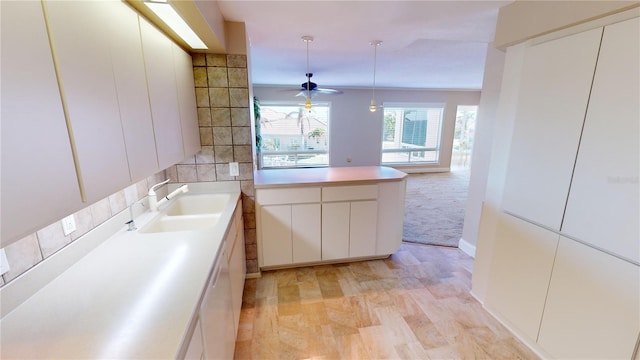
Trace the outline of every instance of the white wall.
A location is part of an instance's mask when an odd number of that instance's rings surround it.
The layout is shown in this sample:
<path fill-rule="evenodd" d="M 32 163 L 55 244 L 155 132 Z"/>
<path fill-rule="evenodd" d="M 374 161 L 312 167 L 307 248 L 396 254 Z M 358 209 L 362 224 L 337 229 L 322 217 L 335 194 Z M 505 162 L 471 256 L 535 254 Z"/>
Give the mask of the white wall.
<path fill-rule="evenodd" d="M 340 95 L 318 95 L 313 101 L 327 101 L 331 103 L 330 138 L 330 166 L 374 166 L 380 164 L 381 156 L 383 111 L 372 113 L 368 110 L 371 98 L 371 89 L 340 89 L 345 92 Z M 480 91 L 438 91 L 414 90 L 376 89 L 376 103 L 381 104 L 388 102 L 429 103 L 445 103 L 445 110 L 441 144 L 441 163 L 437 165 L 430 165 L 426 168 L 449 168 L 451 157 L 452 144 L 457 106 L 462 105 L 478 105 L 480 100 Z M 261 102 L 278 101 L 290 101 L 304 103 L 304 97 L 294 97 L 295 92 L 289 91 L 282 87 L 253 86 L 254 94 Z"/>
<path fill-rule="evenodd" d="M 498 104 L 493 132 L 490 159 L 487 176 L 485 197 L 481 212 L 481 220 L 479 225 L 472 281 L 472 292 L 475 297 L 482 302 L 485 298 L 489 279 L 489 272 L 494 251 L 495 233 L 498 215 L 502 210 L 502 198 L 507 169 L 516 111 L 516 106 L 518 99 L 518 90 L 520 81 L 525 45 L 521 44 L 507 49 Z"/>
<path fill-rule="evenodd" d="M 470 181 L 462 235 L 459 246 L 464 251 L 471 256 L 475 255 L 483 201 L 484 201 L 490 162 L 493 134 L 496 118 L 502 80 L 502 75 L 504 67 L 505 53 L 490 45 L 488 48 L 480 103 L 474 138 L 474 146 L 472 155 Z"/>

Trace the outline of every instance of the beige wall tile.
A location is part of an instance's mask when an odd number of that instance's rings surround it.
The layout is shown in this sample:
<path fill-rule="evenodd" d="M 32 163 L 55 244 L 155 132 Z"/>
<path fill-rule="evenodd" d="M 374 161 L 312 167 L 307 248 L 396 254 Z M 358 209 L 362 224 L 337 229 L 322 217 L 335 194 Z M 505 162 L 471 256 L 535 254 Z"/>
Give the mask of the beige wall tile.
<path fill-rule="evenodd" d="M 242 55 L 231 54 L 227 55 L 226 54 L 227 62 L 227 66 L 231 68 L 246 68 L 247 66 L 247 59 L 246 55 Z"/>
<path fill-rule="evenodd" d="M 249 94 L 248 89 L 244 88 L 228 88 L 228 92 L 230 100 L 230 107 L 241 107 L 248 108 L 249 104 Z"/>
<path fill-rule="evenodd" d="M 180 162 L 178 164 L 184 165 L 195 164 L 195 156 L 189 156 Z"/>
<path fill-rule="evenodd" d="M 207 68 L 205 67 L 194 67 L 194 83 L 196 88 L 208 88 Z"/>
<path fill-rule="evenodd" d="M 231 127 L 213 127 L 213 142 L 215 146 L 222 145 L 231 145 L 234 143 L 232 135 Z"/>
<path fill-rule="evenodd" d="M 252 149 L 250 145 L 234 145 L 234 161 L 239 162 L 244 162 L 251 163 L 252 161 Z"/>
<path fill-rule="evenodd" d="M 228 108 L 213 108 L 211 110 L 212 122 L 212 126 L 231 126 L 231 120 L 230 109 Z"/>
<path fill-rule="evenodd" d="M 253 168 L 252 164 L 244 163 L 240 163 L 239 166 L 239 172 L 240 176 L 237 178 L 240 180 L 252 180 L 253 178 Z"/>
<path fill-rule="evenodd" d="M 90 206 L 90 209 L 93 221 L 96 226 L 104 222 L 109 219 L 112 215 L 111 210 L 109 199 L 107 198 L 101 200 Z"/>
<path fill-rule="evenodd" d="M 198 116 L 198 120 L 199 126 L 211 126 L 212 124 L 212 120 L 211 109 L 209 108 L 198 108 L 197 110 Z"/>
<path fill-rule="evenodd" d="M 257 273 L 258 271 L 258 265 L 257 260 L 247 260 L 246 263 L 246 269 L 247 273 L 251 274 L 252 273 Z"/>
<path fill-rule="evenodd" d="M 250 126 L 250 116 L 249 109 L 247 108 L 232 108 L 230 109 L 231 115 L 231 122 L 232 126 Z"/>
<path fill-rule="evenodd" d="M 243 213 L 251 213 L 255 212 L 255 200 L 253 196 L 244 193 L 244 189 L 243 191 L 242 200 L 243 209 Z M 250 187 L 253 189 L 253 186 Z M 242 185 L 243 181 L 241 181 Z"/>
<path fill-rule="evenodd" d="M 196 165 L 197 175 L 197 181 L 201 182 L 205 182 L 216 181 L 216 179 L 215 164 L 203 164 L 201 165 Z"/>
<path fill-rule="evenodd" d="M 212 146 L 202 146 L 200 151 L 196 155 L 196 164 L 210 164 L 215 163 L 214 151 L 214 147 Z"/>
<path fill-rule="evenodd" d="M 206 66 L 206 61 L 205 54 L 199 53 L 196 53 L 192 54 L 192 62 L 193 66 Z"/>
<path fill-rule="evenodd" d="M 241 191 L 245 194 L 250 197 L 253 197 L 254 195 L 254 187 L 253 180 L 242 180 L 241 183 Z"/>
<path fill-rule="evenodd" d="M 4 277 L 2 276 L 0 276 L 0 287 L 4 285 L 5 284 Z"/>
<path fill-rule="evenodd" d="M 142 199 L 143 197 L 147 195 L 148 189 L 148 187 L 146 179 L 144 179 L 142 180 L 137 182 L 136 184 L 138 196 L 138 199 Z M 95 217 L 94 220 L 95 222 Z"/>
<path fill-rule="evenodd" d="M 178 166 L 172 166 L 166 169 L 167 178 L 170 179 L 170 182 L 174 183 L 178 182 L 177 167 Z"/>
<path fill-rule="evenodd" d="M 201 146 L 209 146 L 213 145 L 213 135 L 212 128 L 210 127 L 200 127 L 199 132 L 200 130 L 200 138 Z"/>
<path fill-rule="evenodd" d="M 220 181 L 235 180 L 235 177 L 230 176 L 229 170 L 229 166 L 228 162 L 223 164 L 216 164 L 216 172 L 217 180 Z"/>
<path fill-rule="evenodd" d="M 229 88 L 209 88 L 209 104 L 211 108 L 218 107 L 229 107 L 230 102 L 229 101 Z"/>
<path fill-rule="evenodd" d="M 65 236 L 60 221 L 58 221 L 40 230 L 36 233 L 43 257 L 46 258 L 60 249 L 72 241 L 71 235 Z"/>
<path fill-rule="evenodd" d="M 251 145 L 251 132 L 250 127 L 234 127 L 232 128 L 233 136 L 233 144 L 238 145 Z"/>
<path fill-rule="evenodd" d="M 15 278 L 42 260 L 42 256 L 36 234 L 33 233 L 5 247 L 6 256 L 11 270 L 3 275 L 5 281 L 8 282 Z"/>
<path fill-rule="evenodd" d="M 222 66 L 222 67 L 226 66 L 226 56 L 223 54 L 206 54 L 206 65 L 209 66 Z"/>
<path fill-rule="evenodd" d="M 196 166 L 194 165 L 177 165 L 178 182 L 196 182 L 197 180 L 197 175 Z"/>
<path fill-rule="evenodd" d="M 210 88 L 220 88 L 229 86 L 227 75 L 227 69 L 224 67 L 207 67 L 207 73 L 208 83 Z"/>
<path fill-rule="evenodd" d="M 229 87 L 244 88 L 248 88 L 248 77 L 246 68 L 228 68 L 228 79 Z"/>
<path fill-rule="evenodd" d="M 228 163 L 233 161 L 233 147 L 231 146 L 214 146 L 215 158 L 215 163 Z"/>
<path fill-rule="evenodd" d="M 90 206 L 79 211 L 74 214 L 76 223 L 76 231 L 70 234 L 72 239 L 75 240 L 82 236 L 95 227 L 92 217 Z M 126 205 L 124 191 L 121 191 L 109 197 L 112 213 L 115 214 L 125 209 Z M 117 211 L 113 210 L 119 208 L 121 209 Z"/>
<path fill-rule="evenodd" d="M 255 213 L 245 213 L 247 214 L 243 214 L 244 220 L 244 228 L 252 229 L 250 228 L 256 228 L 256 224 Z"/>
<path fill-rule="evenodd" d="M 196 97 L 196 101 L 197 107 L 205 107 L 205 108 L 210 106 L 209 93 L 209 89 L 207 88 L 197 88 L 195 89 Z"/>
<path fill-rule="evenodd" d="M 122 190 L 118 192 L 109 196 L 109 200 L 111 208 L 111 211 L 114 215 L 125 209 L 127 206 L 126 196 L 125 195 L 124 190 Z"/>
<path fill-rule="evenodd" d="M 245 243 L 248 244 L 256 244 L 257 242 L 257 238 L 256 229 L 245 229 Z"/>
<path fill-rule="evenodd" d="M 257 259 L 257 245 L 253 244 L 245 244 L 245 250 L 246 258 L 251 259 Z"/>

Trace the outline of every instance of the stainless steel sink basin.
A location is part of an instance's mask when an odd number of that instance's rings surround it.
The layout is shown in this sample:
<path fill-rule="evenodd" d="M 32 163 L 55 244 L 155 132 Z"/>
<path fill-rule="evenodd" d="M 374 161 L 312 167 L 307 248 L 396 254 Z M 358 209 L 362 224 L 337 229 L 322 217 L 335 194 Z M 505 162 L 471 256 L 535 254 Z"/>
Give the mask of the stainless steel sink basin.
<path fill-rule="evenodd" d="M 230 194 L 206 194 L 204 195 L 185 195 L 176 199 L 171 206 L 167 209 L 166 214 L 170 216 L 195 215 L 206 214 L 214 214 L 222 212 L 228 201 Z"/>
<path fill-rule="evenodd" d="M 220 216 L 219 214 L 209 214 L 205 215 L 185 216 L 163 216 L 153 221 L 139 230 L 142 233 L 153 233 L 168 232 L 187 231 L 202 230 L 214 227 L 218 221 Z"/>

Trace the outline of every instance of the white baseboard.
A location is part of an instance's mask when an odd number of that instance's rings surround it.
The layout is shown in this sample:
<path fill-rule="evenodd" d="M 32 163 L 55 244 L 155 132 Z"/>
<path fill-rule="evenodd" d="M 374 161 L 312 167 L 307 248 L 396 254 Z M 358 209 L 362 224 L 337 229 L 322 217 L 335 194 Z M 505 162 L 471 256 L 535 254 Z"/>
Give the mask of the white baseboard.
<path fill-rule="evenodd" d="M 460 249 L 467 254 L 472 257 L 475 258 L 476 246 L 471 244 L 465 240 L 461 238 L 459 241 L 458 248 Z"/>

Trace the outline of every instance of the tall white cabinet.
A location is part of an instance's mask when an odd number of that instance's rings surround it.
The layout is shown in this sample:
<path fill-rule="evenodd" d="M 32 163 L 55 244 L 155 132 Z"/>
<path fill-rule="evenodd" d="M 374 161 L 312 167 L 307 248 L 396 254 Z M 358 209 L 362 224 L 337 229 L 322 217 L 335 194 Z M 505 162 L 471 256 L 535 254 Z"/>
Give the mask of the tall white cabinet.
<path fill-rule="evenodd" d="M 548 358 L 632 358 L 640 330 L 640 237 L 638 228 L 640 144 L 640 21 L 637 17 L 546 42 L 534 42 L 524 51 L 514 130 L 503 198 L 503 210 L 498 223 L 485 305 L 535 349 Z"/>
<path fill-rule="evenodd" d="M 27 234 L 33 223 L 48 224 L 59 219 L 56 214 L 70 214 L 82 205 L 74 161 L 59 91 L 41 3 L 33 1 L 2 1 L 0 5 L 1 9 L 2 37 L 0 44 L 2 53 L 0 86 L 2 127 L 1 132 L 1 179 L 0 183 L 2 218 L 1 235 L 3 248 L 6 239 L 18 239 Z M 20 38 L 5 34 L 21 34 Z"/>

